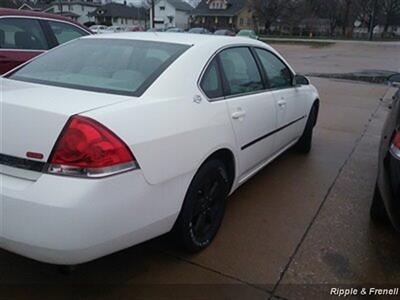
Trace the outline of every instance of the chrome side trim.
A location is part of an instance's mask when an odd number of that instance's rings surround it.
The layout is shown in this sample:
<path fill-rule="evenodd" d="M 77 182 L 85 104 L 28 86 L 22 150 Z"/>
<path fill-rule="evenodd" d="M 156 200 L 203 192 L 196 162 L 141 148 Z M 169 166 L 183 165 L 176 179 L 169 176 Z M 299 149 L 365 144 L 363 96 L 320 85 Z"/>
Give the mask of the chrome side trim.
<path fill-rule="evenodd" d="M 140 168 L 137 162 L 135 161 L 103 168 L 84 168 L 61 165 L 46 164 L 45 168 L 45 172 L 49 174 L 63 176 L 84 178 L 91 179 L 96 179 L 103 178 L 135 170 Z"/>
<path fill-rule="evenodd" d="M 398 148 L 393 144 L 391 144 L 390 151 L 390 152 L 394 158 L 398 159 L 399 161 L 400 159 L 400 149 Z"/>

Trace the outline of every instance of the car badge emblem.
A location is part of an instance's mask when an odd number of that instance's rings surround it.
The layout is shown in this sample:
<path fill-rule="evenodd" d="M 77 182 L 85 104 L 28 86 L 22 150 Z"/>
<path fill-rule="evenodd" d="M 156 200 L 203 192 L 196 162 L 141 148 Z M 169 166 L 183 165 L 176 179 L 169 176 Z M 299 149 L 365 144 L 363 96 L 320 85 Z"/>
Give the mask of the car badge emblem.
<path fill-rule="evenodd" d="M 196 95 L 193 97 L 193 101 L 198 104 L 202 101 L 202 97 L 200 95 Z"/>

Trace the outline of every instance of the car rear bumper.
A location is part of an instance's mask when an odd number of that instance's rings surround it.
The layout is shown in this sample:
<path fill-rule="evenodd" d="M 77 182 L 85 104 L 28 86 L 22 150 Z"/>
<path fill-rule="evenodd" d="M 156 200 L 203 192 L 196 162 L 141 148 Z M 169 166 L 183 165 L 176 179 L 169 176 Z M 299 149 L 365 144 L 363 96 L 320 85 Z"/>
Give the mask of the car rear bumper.
<path fill-rule="evenodd" d="M 385 205 L 387 211 L 391 221 L 396 230 L 400 231 L 400 160 L 389 153 L 387 157 L 381 162 L 380 170 L 378 178 L 378 183 L 379 189 Z"/>
<path fill-rule="evenodd" d="M 182 193 L 185 181 L 180 178 L 172 180 L 167 183 L 158 185 L 148 185 L 140 169 L 131 172 L 99 180 L 82 179 L 42 174 L 33 180 L 24 179 L 0 173 L 0 247 L 33 259 L 49 263 L 70 265 L 86 262 L 144 241 L 167 232 L 172 228 L 177 216 L 184 197 Z"/>

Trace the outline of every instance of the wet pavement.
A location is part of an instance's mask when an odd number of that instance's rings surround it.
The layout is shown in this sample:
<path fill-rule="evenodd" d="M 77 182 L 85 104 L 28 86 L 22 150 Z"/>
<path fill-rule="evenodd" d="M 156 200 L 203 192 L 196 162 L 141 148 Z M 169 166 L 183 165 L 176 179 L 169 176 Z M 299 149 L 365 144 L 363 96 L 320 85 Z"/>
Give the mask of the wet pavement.
<path fill-rule="evenodd" d="M 216 240 L 210 248 L 198 255 L 185 255 L 166 236 L 81 266 L 70 275 L 62 275 L 52 266 L 35 262 L 4 251 L 0 251 L 0 299 L 20 298 L 39 299 L 90 299 L 271 299 L 328 299 L 330 287 L 365 285 L 400 284 L 400 235 L 394 232 L 389 226 L 370 223 L 368 212 L 376 176 L 377 158 L 380 131 L 388 109 L 388 101 L 393 91 L 386 86 L 330 79 L 310 78 L 321 93 L 321 108 L 312 151 L 308 156 L 289 151 L 263 170 L 231 196 L 224 221 Z M 298 57 L 299 46 L 277 45 L 302 73 L 313 68 Z M 336 59 L 335 72 L 348 72 L 345 61 Z M 333 47 L 326 49 L 312 49 L 323 55 L 324 51 L 336 51 Z M 394 70 L 400 67 L 400 62 L 395 66 L 393 58 L 391 68 L 381 69 Z M 351 71 L 361 71 L 356 61 Z M 362 53 L 363 45 L 358 55 L 368 57 L 369 53 Z M 319 65 L 317 57 L 311 64 Z"/>

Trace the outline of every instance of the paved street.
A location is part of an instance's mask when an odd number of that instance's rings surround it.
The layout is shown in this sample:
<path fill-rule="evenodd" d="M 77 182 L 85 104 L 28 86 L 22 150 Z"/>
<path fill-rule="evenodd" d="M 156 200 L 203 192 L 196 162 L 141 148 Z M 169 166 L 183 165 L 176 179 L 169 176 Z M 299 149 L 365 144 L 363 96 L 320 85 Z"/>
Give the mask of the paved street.
<path fill-rule="evenodd" d="M 335 45 L 328 47 L 310 47 L 306 45 L 273 44 L 298 72 L 306 74 L 313 73 L 341 73 L 358 72 L 367 70 L 383 70 L 396 72 L 400 72 L 400 42 L 369 42 L 335 41 Z"/>
<path fill-rule="evenodd" d="M 388 226 L 372 224 L 369 219 L 369 211 L 375 179 L 380 131 L 388 109 L 387 103 L 394 90 L 382 85 L 316 78 L 310 78 L 321 93 L 321 108 L 312 151 L 308 156 L 289 151 L 262 171 L 231 196 L 222 228 L 213 245 L 199 255 L 184 255 L 165 236 L 79 267 L 75 272 L 67 276 L 57 273 L 54 267 L 32 261 L 0 250 L 0 299 L 17 294 L 22 298 L 55 299 L 87 298 L 112 299 L 132 298 L 143 299 L 267 299 L 272 297 L 290 299 L 328 299 L 329 287 L 318 284 L 345 285 L 398 284 L 400 280 L 400 236 Z M 313 49 L 307 46 L 291 45 L 275 45 L 298 71 L 304 73 L 352 72 L 362 70 L 400 71 L 400 45 L 379 45 L 339 43 L 332 47 Z"/>

